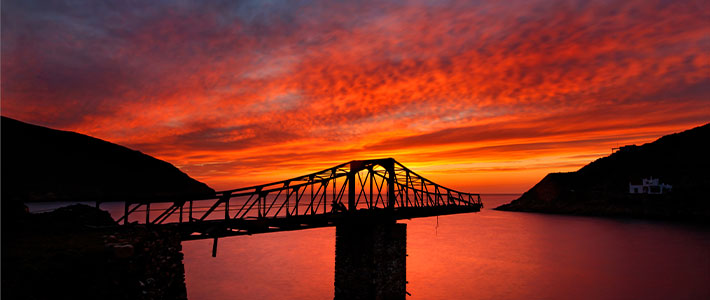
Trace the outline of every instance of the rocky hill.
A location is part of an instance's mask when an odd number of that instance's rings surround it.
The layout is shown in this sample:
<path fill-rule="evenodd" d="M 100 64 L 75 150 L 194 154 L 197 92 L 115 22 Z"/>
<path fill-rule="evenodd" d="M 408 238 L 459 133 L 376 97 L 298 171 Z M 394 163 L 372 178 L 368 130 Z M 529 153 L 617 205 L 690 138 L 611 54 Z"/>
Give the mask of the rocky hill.
<path fill-rule="evenodd" d="M 587 165 L 575 172 L 549 174 L 518 199 L 497 208 L 499 210 L 592 215 L 618 216 L 710 221 L 710 150 L 708 146 L 710 139 L 710 123 L 684 132 L 664 136 L 653 142 L 639 146 L 631 145 L 623 148 L 607 157 L 601 158 Z M 661 194 L 630 193 L 630 184 L 640 185 L 645 178 L 658 178 L 660 183 L 671 185 L 672 189 Z"/>
<path fill-rule="evenodd" d="M 119 145 L 77 133 L 57 130 L 25 123 L 3 116 L 0 124 L 2 145 L 1 154 L 1 186 L 3 210 L 8 207 L 16 207 L 19 202 L 46 201 L 111 201 L 131 199 L 166 197 L 189 197 L 214 193 L 212 189 L 205 184 L 193 179 L 169 163 Z"/>

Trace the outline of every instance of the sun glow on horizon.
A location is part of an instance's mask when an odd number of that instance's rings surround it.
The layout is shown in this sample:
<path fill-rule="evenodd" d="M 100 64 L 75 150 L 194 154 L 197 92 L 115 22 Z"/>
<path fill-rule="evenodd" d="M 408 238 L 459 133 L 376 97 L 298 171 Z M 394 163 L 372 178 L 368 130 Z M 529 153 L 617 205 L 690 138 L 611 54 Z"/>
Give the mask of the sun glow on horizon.
<path fill-rule="evenodd" d="M 613 147 L 650 142 L 661 136 L 710 122 L 710 24 L 707 6 L 695 1 L 653 2 L 638 0 L 620 2 L 558 1 L 451 1 L 388 2 L 384 1 L 344 2 L 242 1 L 220 5 L 208 2 L 146 3 L 140 9 L 120 2 L 109 5 L 89 2 L 82 6 L 46 5 L 30 1 L 2 2 L 2 115 L 31 123 L 83 133 L 132 148 L 174 164 L 192 177 L 220 190 L 286 179 L 356 159 L 391 157 L 439 184 L 464 191 L 484 193 L 522 193 L 548 173 L 574 171 L 597 158 L 608 155 Z"/>

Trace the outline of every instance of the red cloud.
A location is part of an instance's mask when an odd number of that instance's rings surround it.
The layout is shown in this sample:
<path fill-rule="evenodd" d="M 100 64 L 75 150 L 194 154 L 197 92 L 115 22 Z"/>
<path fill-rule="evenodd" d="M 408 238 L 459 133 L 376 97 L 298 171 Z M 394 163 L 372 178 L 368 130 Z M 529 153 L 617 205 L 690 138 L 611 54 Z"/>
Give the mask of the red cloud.
<path fill-rule="evenodd" d="M 449 170 L 508 171 L 528 168 L 540 171 L 568 170 L 583 163 L 569 157 L 602 153 L 619 144 L 638 143 L 710 121 L 710 73 L 710 23 L 706 9 L 691 1 L 676 1 L 665 4 L 636 1 L 603 3 L 582 1 L 452 2 L 444 4 L 399 4 L 376 1 L 362 5 L 344 3 L 303 6 L 286 1 L 280 5 L 147 4 L 140 8 L 118 5 L 88 4 L 82 7 L 50 6 L 15 3 L 3 4 L 2 29 L 2 114 L 30 122 L 82 132 L 129 146 L 175 163 L 194 177 L 220 188 L 280 178 L 356 158 L 391 156 L 418 167 L 449 166 Z M 522 190 L 537 180 L 529 174 L 510 185 Z M 486 189 L 481 184 L 456 183 Z M 470 181 L 483 180 L 471 173 Z"/>

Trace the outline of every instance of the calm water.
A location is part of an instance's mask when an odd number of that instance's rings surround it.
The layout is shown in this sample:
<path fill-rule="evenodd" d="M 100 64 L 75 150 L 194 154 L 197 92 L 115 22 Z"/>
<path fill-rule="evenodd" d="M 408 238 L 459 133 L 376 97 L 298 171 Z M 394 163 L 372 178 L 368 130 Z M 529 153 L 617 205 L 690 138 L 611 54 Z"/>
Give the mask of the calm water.
<path fill-rule="evenodd" d="M 710 229 L 669 223 L 492 211 L 491 208 L 514 199 L 516 195 L 485 195 L 483 200 L 486 207 L 482 212 L 407 220 L 407 291 L 413 295 L 408 299 L 710 299 Z M 333 299 L 334 277 L 335 228 L 322 228 L 292 232 L 274 233 L 220 239 L 217 258 L 211 258 L 211 240 L 183 242 L 188 299 Z M 107 205 L 101 206 L 119 216 L 123 206 Z M 47 208 L 39 205 L 30 208 L 35 211 Z"/>

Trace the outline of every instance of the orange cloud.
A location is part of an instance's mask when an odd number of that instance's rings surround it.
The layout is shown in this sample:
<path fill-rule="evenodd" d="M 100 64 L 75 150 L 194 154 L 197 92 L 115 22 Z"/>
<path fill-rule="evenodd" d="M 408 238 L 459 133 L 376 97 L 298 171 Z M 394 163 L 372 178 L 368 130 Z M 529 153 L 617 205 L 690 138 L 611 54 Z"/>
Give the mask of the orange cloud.
<path fill-rule="evenodd" d="M 137 8 L 121 3 L 88 3 L 82 6 L 47 5 L 30 1 L 2 3 L 2 115 L 57 128 L 77 131 L 132 147 L 173 163 L 192 176 L 219 189 L 280 179 L 358 158 L 393 157 L 424 174 L 429 170 L 446 185 L 486 192 L 521 192 L 550 171 L 571 171 L 618 145 L 648 142 L 661 135 L 710 122 L 710 23 L 707 8 L 694 1 L 655 3 L 640 0 L 620 2 L 554 1 L 471 2 L 465 1 L 399 3 L 383 1 L 359 3 L 240 2 L 236 3 L 146 3 Z"/>

